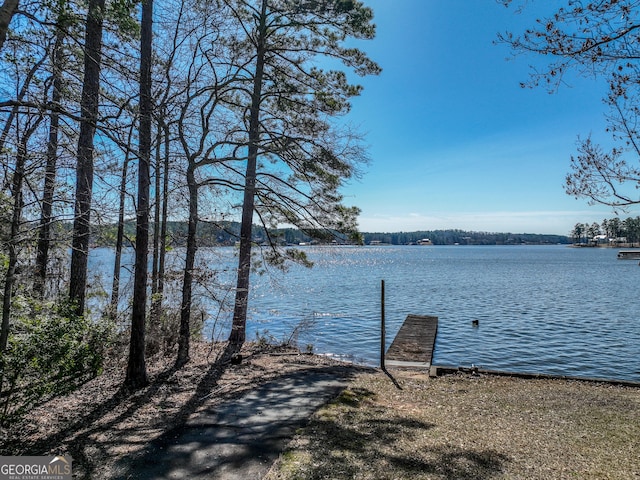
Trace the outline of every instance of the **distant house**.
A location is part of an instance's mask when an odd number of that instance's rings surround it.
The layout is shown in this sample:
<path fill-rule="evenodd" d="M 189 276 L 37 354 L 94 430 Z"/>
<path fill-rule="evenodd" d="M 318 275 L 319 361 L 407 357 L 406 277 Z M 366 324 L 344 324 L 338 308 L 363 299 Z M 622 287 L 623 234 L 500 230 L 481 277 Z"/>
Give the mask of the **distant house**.
<path fill-rule="evenodd" d="M 425 238 L 420 240 L 416 243 L 419 245 L 433 245 L 432 241 L 428 238 Z"/>
<path fill-rule="evenodd" d="M 609 243 L 610 238 L 606 235 L 597 235 L 593 237 L 592 242 L 598 244 L 604 244 Z"/>

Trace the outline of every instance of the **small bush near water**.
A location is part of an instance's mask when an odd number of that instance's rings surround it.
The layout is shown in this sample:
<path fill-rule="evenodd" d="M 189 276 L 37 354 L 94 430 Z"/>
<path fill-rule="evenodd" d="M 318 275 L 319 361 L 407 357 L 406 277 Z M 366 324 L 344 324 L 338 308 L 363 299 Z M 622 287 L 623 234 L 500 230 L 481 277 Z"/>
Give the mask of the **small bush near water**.
<path fill-rule="evenodd" d="M 114 330 L 112 325 L 104 321 L 98 322 L 74 314 L 69 304 L 43 305 L 29 305 L 28 302 L 17 299 L 13 306 L 14 316 L 7 350 L 0 360 L 0 422 L 4 425 L 8 425 L 35 406 L 52 397 L 67 393 L 100 373 L 107 350 L 114 337 Z"/>

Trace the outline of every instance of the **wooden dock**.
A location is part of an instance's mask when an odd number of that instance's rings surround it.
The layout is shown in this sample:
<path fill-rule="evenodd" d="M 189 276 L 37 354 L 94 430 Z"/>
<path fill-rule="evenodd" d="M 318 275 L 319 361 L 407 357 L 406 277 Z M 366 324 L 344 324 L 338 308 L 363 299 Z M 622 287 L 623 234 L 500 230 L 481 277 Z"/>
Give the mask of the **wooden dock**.
<path fill-rule="evenodd" d="M 437 332 L 438 321 L 438 317 L 430 316 L 408 315 L 388 350 L 385 357 L 385 366 L 408 367 L 429 369 L 431 365 Z"/>

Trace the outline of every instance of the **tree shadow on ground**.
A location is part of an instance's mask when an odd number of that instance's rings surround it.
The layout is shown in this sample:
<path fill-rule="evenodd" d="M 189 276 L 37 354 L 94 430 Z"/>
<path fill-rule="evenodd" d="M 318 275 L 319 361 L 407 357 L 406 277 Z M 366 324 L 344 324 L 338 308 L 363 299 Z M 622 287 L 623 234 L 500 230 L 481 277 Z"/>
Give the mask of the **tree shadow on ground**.
<path fill-rule="evenodd" d="M 233 479 L 261 478 L 283 450 L 298 428 L 303 425 L 318 407 L 338 394 L 343 388 L 348 379 L 360 370 L 356 367 L 322 366 L 310 365 L 305 368 L 254 384 L 243 392 L 242 397 L 227 398 L 223 403 L 192 405 L 191 412 L 200 407 L 195 414 L 154 440 L 135 458 L 123 459 L 116 469 L 122 478 L 150 479 L 181 478 Z"/>
<path fill-rule="evenodd" d="M 385 479 L 408 479 L 433 478 L 460 480 L 483 480 L 501 475 L 510 458 L 496 450 L 453 445 L 450 440 L 443 445 L 419 447 L 421 439 L 437 425 L 393 414 L 383 418 L 390 411 L 381 406 L 367 406 L 368 411 L 372 411 L 371 418 L 364 417 L 357 412 L 357 405 L 350 409 L 352 400 L 344 401 L 340 399 L 336 402 L 345 405 L 338 415 L 332 414 L 330 409 L 313 418 L 307 427 L 309 438 L 305 436 L 300 451 L 305 466 L 313 465 L 309 470 L 300 471 L 300 477 L 306 480 L 368 478 Z M 284 461 L 288 458 L 296 460 L 296 447 L 294 443 L 290 450 L 283 455 Z M 356 393 L 358 397 L 373 396 L 372 392 L 364 390 Z"/>
<path fill-rule="evenodd" d="M 159 373 L 145 389 L 132 392 L 123 387 L 119 389 L 108 399 L 98 404 L 87 414 L 77 419 L 61 430 L 30 444 L 14 444 L 7 448 L 17 452 L 27 452 L 32 455 L 44 453 L 54 446 L 64 446 L 73 459 L 74 478 L 96 479 L 102 477 L 101 472 L 96 471 L 98 462 L 109 456 L 109 450 L 114 447 L 130 445 L 134 447 L 148 444 L 146 437 L 134 428 L 123 428 L 119 425 L 132 417 L 168 384 L 180 369 L 173 365 Z M 206 373 L 201 379 L 196 390 L 190 399 L 173 418 L 185 417 L 199 400 L 211 391 L 225 371 L 236 348 L 228 344 Z M 118 415 L 113 415 L 112 411 L 126 406 Z"/>

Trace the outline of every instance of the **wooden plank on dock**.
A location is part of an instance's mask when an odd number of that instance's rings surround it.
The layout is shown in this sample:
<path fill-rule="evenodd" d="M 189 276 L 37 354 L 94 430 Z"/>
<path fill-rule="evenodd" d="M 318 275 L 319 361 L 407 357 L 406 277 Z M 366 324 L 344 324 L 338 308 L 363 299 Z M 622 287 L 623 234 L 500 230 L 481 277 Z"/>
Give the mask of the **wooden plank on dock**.
<path fill-rule="evenodd" d="M 392 343 L 386 354 L 385 365 L 390 366 L 408 367 L 429 369 L 431 364 L 437 331 L 438 321 L 438 317 L 430 316 L 412 315 L 408 315 Z"/>

